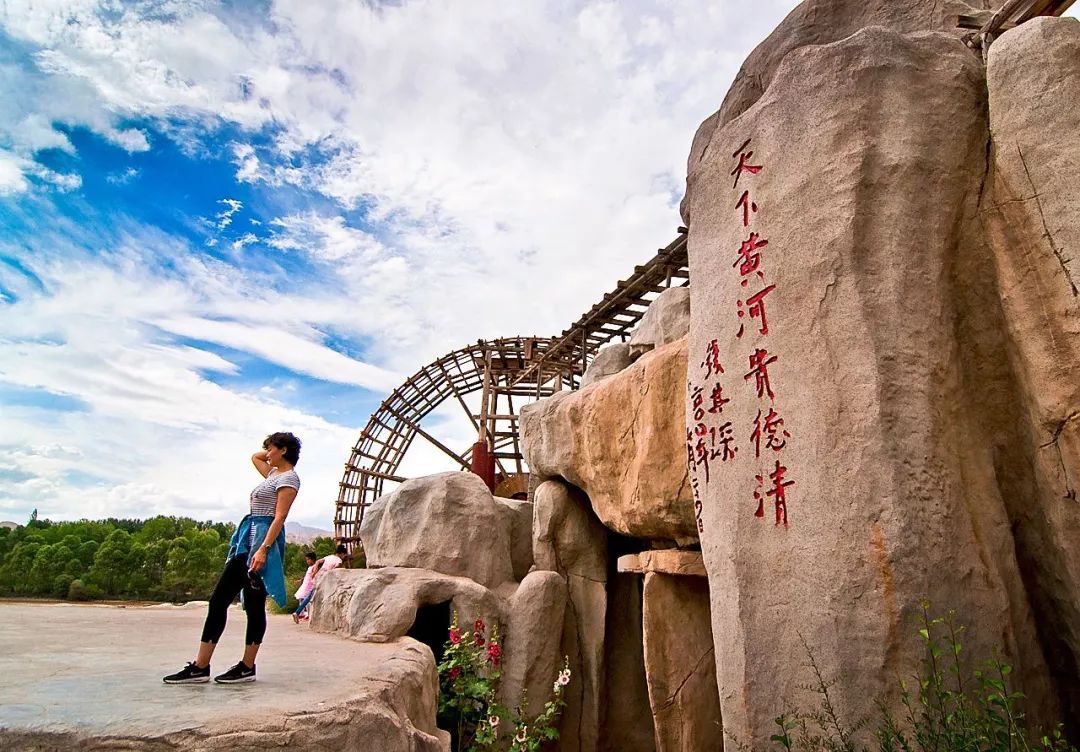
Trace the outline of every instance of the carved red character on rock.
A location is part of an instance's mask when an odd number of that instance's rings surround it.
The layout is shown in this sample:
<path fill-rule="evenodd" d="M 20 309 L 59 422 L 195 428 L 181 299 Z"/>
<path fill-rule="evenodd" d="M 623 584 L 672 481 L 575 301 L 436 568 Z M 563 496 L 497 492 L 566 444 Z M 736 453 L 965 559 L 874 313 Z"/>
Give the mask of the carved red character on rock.
<path fill-rule="evenodd" d="M 771 401 L 776 397 L 771 389 L 767 367 L 779 358 L 774 355 L 770 356 L 769 352 L 765 349 L 758 348 L 749 357 L 749 363 L 750 371 L 744 374 L 744 380 L 749 380 L 752 376 L 755 380 L 756 395 L 759 399 L 767 395 Z"/>
<path fill-rule="evenodd" d="M 738 163 L 734 169 L 730 173 L 735 179 L 733 185 L 733 189 L 737 188 L 738 182 L 741 175 L 745 172 L 755 175 L 761 172 L 763 165 L 757 165 L 751 164 L 750 160 L 754 154 L 753 150 L 746 150 L 753 139 L 747 139 L 740 147 L 733 152 L 732 159 L 738 159 Z"/>

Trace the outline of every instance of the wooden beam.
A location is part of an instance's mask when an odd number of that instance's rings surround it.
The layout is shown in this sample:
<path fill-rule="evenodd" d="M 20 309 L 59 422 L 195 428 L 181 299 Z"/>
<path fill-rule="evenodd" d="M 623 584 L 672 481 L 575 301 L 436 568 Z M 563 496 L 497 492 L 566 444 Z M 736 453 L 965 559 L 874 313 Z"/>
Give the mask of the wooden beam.
<path fill-rule="evenodd" d="M 384 404 L 384 407 L 399 420 L 450 457 L 458 462 L 466 469 L 471 469 L 470 464 L 458 455 L 421 428 L 418 424 L 410 420 L 388 406 Z"/>

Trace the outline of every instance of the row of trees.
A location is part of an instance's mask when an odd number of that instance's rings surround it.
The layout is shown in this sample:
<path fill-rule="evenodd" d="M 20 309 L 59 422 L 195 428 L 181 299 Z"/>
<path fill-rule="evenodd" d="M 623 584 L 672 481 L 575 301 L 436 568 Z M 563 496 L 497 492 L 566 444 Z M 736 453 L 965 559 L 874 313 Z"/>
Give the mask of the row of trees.
<path fill-rule="evenodd" d="M 209 598 L 228 553 L 228 542 L 236 526 L 231 523 L 200 522 L 192 519 L 160 516 L 146 520 L 112 519 L 95 521 L 55 522 L 37 519 L 35 513 L 24 527 L 0 528 L 0 595 L 10 596 L 67 598 L 78 600 L 101 598 L 155 600 L 179 602 Z M 286 576 L 290 581 L 302 577 L 306 566 L 301 545 L 286 545 Z M 319 556 L 332 552 L 335 544 L 330 537 L 315 540 L 313 548 Z"/>

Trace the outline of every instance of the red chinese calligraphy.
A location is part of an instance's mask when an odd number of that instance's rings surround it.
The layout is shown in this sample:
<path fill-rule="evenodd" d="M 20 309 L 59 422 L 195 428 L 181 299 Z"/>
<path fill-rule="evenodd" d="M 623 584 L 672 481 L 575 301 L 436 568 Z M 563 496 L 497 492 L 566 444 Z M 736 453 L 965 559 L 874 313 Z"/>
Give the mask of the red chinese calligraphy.
<path fill-rule="evenodd" d="M 703 386 L 693 386 L 691 394 L 691 404 L 693 411 L 693 417 L 695 421 L 701 421 L 705 415 L 704 400 L 705 402 Z"/>
<path fill-rule="evenodd" d="M 700 365 L 705 371 L 705 379 L 709 378 L 713 376 L 725 373 L 721 363 L 718 343 L 718 339 L 713 339 L 707 344 L 705 356 Z"/>
<path fill-rule="evenodd" d="M 751 436 L 751 440 L 755 448 L 755 457 L 760 457 L 762 437 L 764 438 L 766 448 L 778 452 L 786 446 L 786 441 L 790 436 L 789 432 L 783 428 L 784 420 L 771 406 L 767 414 L 763 416 L 759 408 Z"/>
<path fill-rule="evenodd" d="M 746 301 L 747 310 L 752 318 L 760 318 L 761 323 L 759 329 L 759 333 L 763 335 L 768 334 L 768 327 L 764 304 L 764 298 L 772 291 L 776 288 L 775 284 L 767 286 L 757 293 L 749 297 Z M 739 311 L 741 317 L 743 312 Z"/>
<path fill-rule="evenodd" d="M 795 481 L 784 478 L 789 469 L 776 460 L 774 470 L 767 476 L 771 484 L 767 489 L 765 485 L 765 476 L 760 474 L 755 476 L 758 486 L 753 495 L 758 504 L 755 516 L 760 518 L 764 516 L 764 503 L 766 495 L 773 497 L 775 508 L 775 524 L 779 525 L 782 521 L 786 528 L 788 522 L 786 504 L 786 498 L 787 488 L 795 484 Z"/>
<path fill-rule="evenodd" d="M 755 386 L 757 397 L 762 398 L 767 394 L 770 400 L 776 399 L 771 389 L 767 367 L 778 359 L 778 356 L 772 355 L 765 349 L 757 348 L 749 357 L 749 364 L 750 370 L 744 376 L 744 380 L 749 380 L 752 376 L 755 380 Z"/>
<path fill-rule="evenodd" d="M 733 263 L 732 267 L 738 267 L 741 276 L 747 276 L 759 270 L 762 255 L 757 250 L 768 245 L 768 240 L 762 239 L 758 233 L 750 232 L 749 238 L 741 243 L 737 258 Z"/>
<path fill-rule="evenodd" d="M 713 388 L 710 394 L 710 398 L 711 406 L 708 408 L 708 412 L 714 414 L 722 414 L 724 405 L 730 402 L 730 399 L 723 396 L 723 388 L 721 384 L 716 383 Z"/>
<path fill-rule="evenodd" d="M 749 161 L 753 155 L 753 150 L 746 150 L 752 139 L 748 139 L 732 154 L 732 158 L 738 158 L 738 163 L 730 174 L 735 177 L 733 189 L 737 188 L 738 181 L 744 171 L 755 175 L 761 172 L 763 165 L 751 165 Z"/>
<path fill-rule="evenodd" d="M 749 223 L 750 214 L 758 212 L 758 208 L 757 204 L 749 199 L 749 191 L 747 190 L 742 193 L 736 205 L 736 208 L 743 208 L 743 226 L 747 227 Z"/>
<path fill-rule="evenodd" d="M 734 434 L 731 421 L 725 423 L 718 429 L 711 429 L 711 437 L 714 449 L 711 454 L 711 459 L 720 458 L 721 462 L 726 462 L 735 458 L 738 447 L 732 445 L 734 438 Z M 720 444 L 720 448 L 715 448 L 718 440 Z"/>

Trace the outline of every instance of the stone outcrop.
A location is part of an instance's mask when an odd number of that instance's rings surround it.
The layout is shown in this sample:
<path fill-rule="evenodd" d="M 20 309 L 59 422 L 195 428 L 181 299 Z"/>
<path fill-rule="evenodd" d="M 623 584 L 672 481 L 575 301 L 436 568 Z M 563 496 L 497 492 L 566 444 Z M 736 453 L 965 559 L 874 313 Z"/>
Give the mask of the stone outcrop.
<path fill-rule="evenodd" d="M 1017 455 L 1008 474 L 1021 480 L 1007 497 L 1016 533 L 1018 551 L 1028 561 L 1029 589 L 1059 693 L 1067 699 L 1067 716 L 1080 719 L 1080 549 L 1080 507 L 1076 491 L 1080 478 L 1080 384 L 1075 375 L 1080 358 L 1080 306 L 1078 302 L 1080 219 L 1076 198 L 1080 189 L 1080 24 L 1074 18 L 1035 19 L 1003 34 L 990 48 L 987 68 L 991 141 L 990 168 L 980 212 L 1000 296 L 1017 392 L 1014 420 L 996 433 L 1010 443 L 1000 451 Z"/>
<path fill-rule="evenodd" d="M 630 359 L 635 359 L 647 352 L 664 345 L 684 338 L 689 331 L 690 317 L 690 292 L 688 287 L 680 286 L 667 289 L 652 301 L 632 334 L 628 344 Z"/>
<path fill-rule="evenodd" d="M 469 472 L 447 472 L 404 481 L 399 487 L 379 498 L 366 513 L 360 532 L 369 567 L 416 567 L 454 576 L 467 577 L 484 586 L 492 588 L 514 579 L 512 541 L 513 515 L 506 514 L 479 477 Z"/>
<path fill-rule="evenodd" d="M 783 703 L 814 702 L 801 694 L 804 637 L 827 676 L 844 677 L 831 691 L 839 713 L 848 719 L 872 715 L 876 697 L 897 708 L 899 688 L 892 677 L 914 674 L 922 657 L 913 622 L 923 598 L 967 626 L 963 652 L 987 657 L 999 646 L 1011 662 L 1028 667 L 1021 682 L 1035 714 L 1056 715 L 1028 602 L 1012 596 L 1024 590 L 989 439 L 974 415 L 984 408 L 981 375 L 963 367 L 983 355 L 968 353 L 966 314 L 954 274 L 968 260 L 964 231 L 973 225 L 986 161 L 985 87 L 979 58 L 954 35 L 857 27 L 884 3 L 845 4 L 845 23 L 830 22 L 840 42 L 791 49 L 777 66 L 766 91 L 740 115 L 718 125 L 702 158 L 691 161 L 686 202 L 693 303 L 690 353 L 690 394 L 700 388 L 705 401 L 686 407 L 708 577 L 724 729 L 753 746 L 768 739 Z M 895 3 L 912 15 L 929 3 Z M 799 13 L 825 6 L 811 1 Z"/>
<path fill-rule="evenodd" d="M 500 688 L 500 699 L 505 707 L 516 708 L 521 701 L 522 689 L 527 691 L 527 716 L 534 717 L 542 712 L 545 702 L 550 698 L 553 683 L 563 667 L 562 636 L 568 593 L 566 580 L 555 571 L 534 571 L 525 577 L 510 601 L 508 632 L 513 638 L 506 641 L 503 676 Z"/>
<path fill-rule="evenodd" d="M 607 608 L 607 532 L 589 509 L 588 499 L 580 492 L 559 481 L 549 480 L 539 485 L 534 492 L 534 558 L 538 569 L 555 571 L 567 581 L 568 600 L 561 641 L 562 652 L 570 658 L 573 679 L 565 695 L 567 707 L 561 722 L 560 747 L 567 752 L 598 750 L 601 709 Z"/>
<path fill-rule="evenodd" d="M 606 378 L 627 368 L 634 361 L 630 354 L 630 343 L 617 342 L 605 346 L 598 351 L 591 361 L 582 377 L 580 387 L 583 388 Z"/>
<path fill-rule="evenodd" d="M 691 752 L 722 749 L 724 743 L 715 667 L 715 660 L 710 619 L 709 591 L 707 579 L 696 576 L 677 576 L 649 572 L 645 574 L 643 596 L 643 642 L 645 669 L 658 752 Z"/>
<path fill-rule="evenodd" d="M 461 623 L 468 624 L 481 617 L 489 624 L 506 624 L 506 604 L 502 598 L 486 588 L 469 579 L 416 568 L 390 567 L 377 569 L 336 569 L 321 576 L 311 607 L 312 613 L 311 626 L 315 631 L 334 634 L 365 642 L 385 642 L 397 639 L 408 634 L 421 607 L 450 602 L 451 610 L 458 612 Z"/>
<path fill-rule="evenodd" d="M 509 535 L 512 572 L 513 579 L 518 582 L 522 581 L 533 565 L 532 534 L 533 507 L 530 502 L 495 497 L 496 507 L 504 520 L 503 524 Z"/>
<path fill-rule="evenodd" d="M 688 172 L 692 172 L 710 147 L 715 132 L 751 107 L 772 83 L 782 62 L 793 51 L 804 46 L 829 44 L 846 38 L 862 28 L 880 26 L 904 32 L 939 31 L 957 33 L 956 18 L 959 14 L 970 14 L 1001 5 L 987 0 L 901 0 L 863 0 L 857 3 L 846 0 L 808 0 L 798 5 L 751 53 L 741 67 L 719 110 L 703 122 L 694 137 L 688 161 Z M 687 202 L 683 200 L 683 219 L 688 223 Z"/>
<path fill-rule="evenodd" d="M 563 392 L 525 407 L 521 411 L 523 451 L 532 473 L 542 478 L 562 478 L 585 491 L 596 515 L 610 529 L 632 537 L 690 542 L 697 538 L 686 468 L 685 430 L 681 416 L 671 409 L 684 401 L 686 352 L 685 339 L 663 346 L 641 357 L 631 367 L 577 392 Z"/>

